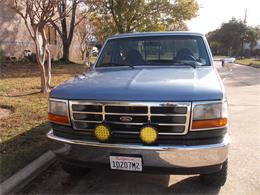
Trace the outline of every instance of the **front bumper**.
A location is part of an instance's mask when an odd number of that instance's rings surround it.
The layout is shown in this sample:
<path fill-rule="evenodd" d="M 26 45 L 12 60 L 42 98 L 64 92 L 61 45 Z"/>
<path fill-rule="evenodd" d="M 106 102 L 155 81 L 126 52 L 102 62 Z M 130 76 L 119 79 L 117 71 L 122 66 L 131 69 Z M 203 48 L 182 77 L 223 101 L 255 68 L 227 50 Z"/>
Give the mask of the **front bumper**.
<path fill-rule="evenodd" d="M 102 164 L 106 166 L 109 164 L 109 156 L 112 154 L 137 155 L 142 156 L 144 171 L 146 167 L 148 168 L 159 168 L 157 169 L 165 168 L 170 170 L 172 168 L 177 168 L 188 171 L 189 170 L 199 170 L 191 173 L 199 173 L 200 168 L 217 166 L 221 168 L 222 163 L 227 160 L 229 143 L 231 142 L 228 134 L 226 134 L 220 143 L 205 145 L 188 146 L 180 145 L 168 145 L 148 146 L 133 144 L 112 144 L 89 141 L 84 141 L 59 137 L 54 135 L 52 129 L 47 135 L 48 138 L 59 142 L 66 146 L 62 150 L 56 151 L 57 156 L 65 161 L 75 162 L 79 162 L 84 165 L 93 164 L 97 165 Z"/>

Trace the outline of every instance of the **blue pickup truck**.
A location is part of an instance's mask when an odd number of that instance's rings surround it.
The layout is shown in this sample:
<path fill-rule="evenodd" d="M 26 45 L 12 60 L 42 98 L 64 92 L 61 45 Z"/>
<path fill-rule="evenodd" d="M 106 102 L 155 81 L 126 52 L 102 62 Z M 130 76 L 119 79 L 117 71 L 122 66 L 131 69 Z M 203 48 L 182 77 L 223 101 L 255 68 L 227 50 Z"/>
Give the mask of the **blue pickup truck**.
<path fill-rule="evenodd" d="M 228 148 L 229 146 L 227 102 L 222 82 L 213 64 L 211 52 L 205 37 L 199 33 L 183 32 L 152 32 L 148 33 L 133 33 L 116 35 L 108 38 L 98 56 L 95 64 L 86 72 L 64 83 L 52 90 L 49 97 L 49 112 L 48 117 L 52 127 L 47 136 L 64 147 L 56 152 L 64 170 L 71 174 L 81 174 L 85 171 L 95 167 L 102 167 L 113 170 L 175 174 L 200 174 L 201 181 L 205 184 L 219 186 L 224 185 L 227 175 Z"/>

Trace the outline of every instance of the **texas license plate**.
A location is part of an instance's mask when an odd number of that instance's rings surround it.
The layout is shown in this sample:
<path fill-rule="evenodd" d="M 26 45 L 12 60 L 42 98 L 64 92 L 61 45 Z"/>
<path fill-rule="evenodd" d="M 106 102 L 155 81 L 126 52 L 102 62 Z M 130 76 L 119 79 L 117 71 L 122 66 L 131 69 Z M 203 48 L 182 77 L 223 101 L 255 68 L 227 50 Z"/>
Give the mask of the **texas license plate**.
<path fill-rule="evenodd" d="M 116 170 L 133 171 L 141 172 L 143 170 L 142 163 L 142 158 L 140 157 L 121 156 L 120 156 L 110 156 L 110 165 L 111 169 Z"/>

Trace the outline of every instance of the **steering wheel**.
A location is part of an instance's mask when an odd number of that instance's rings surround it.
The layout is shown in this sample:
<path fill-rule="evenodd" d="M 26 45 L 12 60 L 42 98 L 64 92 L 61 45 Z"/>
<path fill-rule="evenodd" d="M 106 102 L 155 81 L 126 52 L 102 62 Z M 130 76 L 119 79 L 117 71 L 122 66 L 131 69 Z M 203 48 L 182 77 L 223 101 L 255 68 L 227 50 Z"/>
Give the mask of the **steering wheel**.
<path fill-rule="evenodd" d="M 190 61 L 188 60 L 193 61 L 197 61 L 196 57 L 194 56 L 190 49 L 186 48 L 183 48 L 179 50 L 175 58 L 175 61 L 186 61 L 184 60 Z"/>
<path fill-rule="evenodd" d="M 197 59 L 192 55 L 187 55 L 187 60 L 190 60 L 197 61 Z M 190 59 L 188 59 L 188 58 L 189 58 Z"/>

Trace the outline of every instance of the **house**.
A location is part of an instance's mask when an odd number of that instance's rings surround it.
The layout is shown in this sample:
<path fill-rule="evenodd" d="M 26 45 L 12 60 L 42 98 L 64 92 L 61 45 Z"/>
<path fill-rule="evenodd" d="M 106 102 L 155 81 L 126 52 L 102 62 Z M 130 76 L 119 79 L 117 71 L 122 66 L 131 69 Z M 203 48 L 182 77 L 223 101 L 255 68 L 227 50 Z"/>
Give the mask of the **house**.
<path fill-rule="evenodd" d="M 12 58 L 16 60 L 20 60 L 24 58 L 24 55 L 29 52 L 34 53 L 35 49 L 34 43 L 31 38 L 22 18 L 11 9 L 4 5 L 6 1 L 0 1 L 0 50 L 4 51 L 4 55 L 8 58 Z M 46 26 L 46 32 L 48 40 L 50 51 L 51 49 L 52 59 L 56 60 L 62 57 L 62 43 L 56 30 L 51 26 Z M 79 50 L 80 47 L 76 37 L 75 36 L 70 49 L 70 56 L 71 60 L 76 60 L 81 58 Z"/>
<path fill-rule="evenodd" d="M 259 50 L 260 50 L 260 38 L 257 42 L 257 44 L 254 49 Z"/>
<path fill-rule="evenodd" d="M 252 51 L 252 55 L 255 55 L 260 56 L 260 38 L 258 41 L 257 39 L 257 43 L 256 45 L 253 49 Z M 251 54 L 251 50 L 250 43 L 244 43 L 243 48 L 244 52 L 246 56 L 250 56 Z"/>

